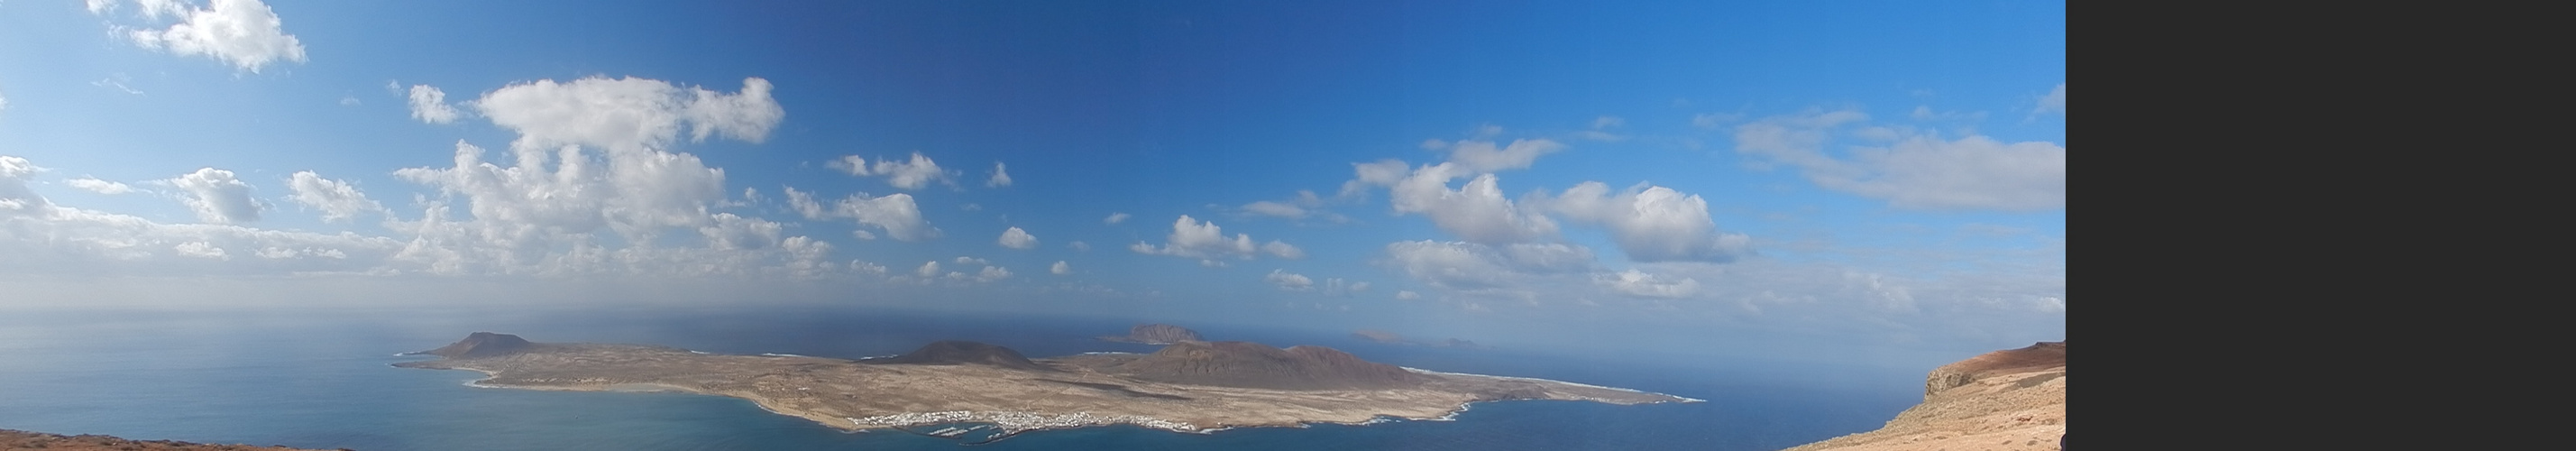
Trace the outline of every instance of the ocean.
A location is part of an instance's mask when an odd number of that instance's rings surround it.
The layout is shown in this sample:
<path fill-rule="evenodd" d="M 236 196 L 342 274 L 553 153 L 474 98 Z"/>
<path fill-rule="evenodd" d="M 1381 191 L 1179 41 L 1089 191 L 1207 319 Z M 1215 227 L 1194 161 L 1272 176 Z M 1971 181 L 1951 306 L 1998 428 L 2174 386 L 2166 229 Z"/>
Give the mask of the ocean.
<path fill-rule="evenodd" d="M 518 312 L 400 310 L 278 310 L 188 311 L 115 309 L 0 312 L 0 429 L 190 441 L 370 451 L 443 450 L 1359 450 L 1562 450 L 1601 449 L 1773 450 L 1875 428 L 1919 399 L 1919 378 L 1835 375 L 1830 368 L 1751 367 L 1743 362 L 1533 354 L 1505 349 L 1469 350 L 1369 343 L 1336 332 L 1191 326 L 1210 339 L 1331 346 L 1370 360 L 1438 371 L 1544 378 L 1673 394 L 1709 402 L 1623 406 L 1571 401 L 1514 401 L 1476 404 L 1450 421 L 1395 421 L 1366 425 L 1318 425 L 1302 428 L 1243 428 L 1191 435 L 1126 426 L 1033 432 L 983 445 L 895 432 L 848 433 L 764 410 L 745 400 L 692 394 L 540 391 L 471 387 L 479 372 L 393 368 L 392 363 L 422 359 L 394 354 L 440 347 L 475 331 L 511 333 L 539 342 L 613 342 L 663 345 L 727 354 L 777 353 L 846 358 L 897 354 L 939 339 L 966 339 L 1008 346 L 1034 358 L 1094 351 L 1152 352 L 1155 346 L 1098 341 L 1096 336 L 1124 334 L 1131 321 L 983 314 L 935 314 L 863 308 L 781 307 L 744 309 L 643 309 Z"/>

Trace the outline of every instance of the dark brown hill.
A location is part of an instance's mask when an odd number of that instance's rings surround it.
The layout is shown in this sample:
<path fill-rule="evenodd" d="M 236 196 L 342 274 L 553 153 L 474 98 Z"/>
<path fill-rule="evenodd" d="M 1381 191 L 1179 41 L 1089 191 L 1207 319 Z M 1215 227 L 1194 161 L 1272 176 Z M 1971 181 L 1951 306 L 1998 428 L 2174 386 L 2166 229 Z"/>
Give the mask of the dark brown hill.
<path fill-rule="evenodd" d="M 1299 346 L 1283 349 L 1247 342 L 1213 342 L 1187 341 L 1168 346 L 1154 353 L 1108 368 L 1106 372 L 1155 381 L 1203 385 L 1296 390 L 1406 387 L 1420 384 L 1428 378 L 1396 366 L 1365 361 L 1343 351 L 1317 346 Z"/>
<path fill-rule="evenodd" d="M 491 357 L 513 354 L 533 348 L 535 345 L 515 335 L 484 332 L 474 332 L 464 339 L 449 345 L 432 350 L 416 352 L 407 354 L 427 354 L 456 359 Z"/>
<path fill-rule="evenodd" d="M 861 362 L 872 364 L 955 365 L 964 364 L 976 364 L 1037 371 L 1059 371 L 1053 368 L 1033 362 L 1014 350 L 1001 346 L 969 341 L 948 340 L 931 343 L 912 352 L 893 357 L 865 360 Z"/>

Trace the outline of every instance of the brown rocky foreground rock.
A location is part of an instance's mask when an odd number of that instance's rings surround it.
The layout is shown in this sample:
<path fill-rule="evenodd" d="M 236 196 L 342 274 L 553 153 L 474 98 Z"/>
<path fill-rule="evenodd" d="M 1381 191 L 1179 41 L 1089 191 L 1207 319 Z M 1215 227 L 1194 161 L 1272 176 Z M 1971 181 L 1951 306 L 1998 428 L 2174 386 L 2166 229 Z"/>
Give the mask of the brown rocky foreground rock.
<path fill-rule="evenodd" d="M 1927 377 L 1925 401 L 1903 412 L 1879 430 L 1845 436 L 1791 448 L 1783 451 L 1888 451 L 2059 450 L 2066 430 L 2065 342 L 2040 342 L 2029 347 L 1991 352 L 1934 369 Z"/>
<path fill-rule="evenodd" d="M 51 451 L 107 451 L 111 450 L 156 451 L 320 451 L 291 448 L 279 446 L 224 445 L 191 443 L 165 440 L 131 440 L 102 435 L 85 435 L 67 436 L 56 434 L 0 429 L 0 451 L 40 450 Z"/>

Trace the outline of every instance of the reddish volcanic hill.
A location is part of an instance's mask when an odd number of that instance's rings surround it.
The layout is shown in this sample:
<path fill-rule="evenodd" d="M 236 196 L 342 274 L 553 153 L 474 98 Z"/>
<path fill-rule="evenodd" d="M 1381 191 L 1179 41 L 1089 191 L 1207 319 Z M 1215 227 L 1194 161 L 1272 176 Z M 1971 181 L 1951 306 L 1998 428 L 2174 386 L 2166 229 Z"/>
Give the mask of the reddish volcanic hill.
<path fill-rule="evenodd" d="M 515 335 L 484 332 L 474 332 L 464 339 L 449 345 L 433 350 L 418 352 L 412 354 L 429 354 L 454 359 L 490 357 L 514 354 L 531 348 L 535 345 Z"/>
<path fill-rule="evenodd" d="M 939 365 L 976 364 L 1037 371 L 1060 371 L 1034 362 L 1014 350 L 1001 346 L 969 341 L 948 340 L 931 343 L 909 353 L 893 357 L 867 360 L 862 362 L 873 364 L 906 364 Z"/>
<path fill-rule="evenodd" d="M 1211 342 L 1189 341 L 1171 345 L 1149 355 L 1109 368 L 1104 371 L 1147 380 L 1203 385 L 1296 390 L 1400 387 L 1417 385 L 1425 381 L 1425 377 L 1396 366 L 1365 361 L 1345 352 L 1319 346 L 1299 346 L 1283 349 L 1247 342 Z"/>

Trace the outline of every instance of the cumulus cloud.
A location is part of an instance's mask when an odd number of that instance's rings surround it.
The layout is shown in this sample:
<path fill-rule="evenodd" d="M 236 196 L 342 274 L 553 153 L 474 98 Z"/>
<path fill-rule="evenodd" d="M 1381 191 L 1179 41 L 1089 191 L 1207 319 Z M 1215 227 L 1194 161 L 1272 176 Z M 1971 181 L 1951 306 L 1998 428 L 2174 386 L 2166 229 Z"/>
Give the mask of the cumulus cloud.
<path fill-rule="evenodd" d="M 1010 227 L 998 238 L 998 243 L 1005 247 L 1016 249 L 1031 249 L 1037 246 L 1039 240 L 1019 227 Z"/>
<path fill-rule="evenodd" d="M 1002 280 L 1010 277 L 1014 274 L 1006 268 L 996 266 L 986 266 L 980 270 L 978 274 L 974 277 L 976 281 L 988 283 Z"/>
<path fill-rule="evenodd" d="M 201 242 L 188 242 L 173 246 L 173 250 L 184 256 L 222 260 L 228 260 L 229 257 L 224 249 L 199 241 Z"/>
<path fill-rule="evenodd" d="M 617 152 L 667 148 L 686 130 L 692 142 L 701 142 L 710 136 L 721 136 L 754 143 L 763 142 L 785 114 L 772 97 L 773 84 L 759 77 L 746 78 L 740 91 L 728 94 L 697 87 L 683 87 L 663 81 L 630 77 L 613 79 L 595 76 L 562 83 L 550 79 L 514 84 L 486 94 L 470 104 L 495 124 L 522 134 L 513 147 L 548 148 L 567 145 L 595 146 Z"/>
<path fill-rule="evenodd" d="M 129 193 L 136 190 L 125 184 L 93 178 L 82 178 L 67 180 L 67 184 L 73 187 L 102 194 L 112 195 Z"/>
<path fill-rule="evenodd" d="M 1251 260 L 1258 253 L 1268 253 L 1278 257 L 1294 259 L 1304 257 L 1303 251 L 1284 242 L 1274 241 L 1257 246 L 1249 235 L 1238 233 L 1232 238 L 1225 237 L 1218 226 L 1212 222 L 1200 222 L 1186 215 L 1181 215 L 1174 224 L 1174 230 L 1167 238 L 1167 244 L 1156 246 L 1141 241 L 1129 246 L 1132 250 L 1140 253 L 1202 259 L 1202 265 L 1218 266 L 1222 263 L 1214 260 L 1229 257 Z"/>
<path fill-rule="evenodd" d="M 910 195 L 901 193 L 880 197 L 872 197 L 864 193 L 852 194 L 827 207 L 814 199 L 811 194 L 790 188 L 784 189 L 789 205 L 808 219 L 853 219 L 859 224 L 878 227 L 897 240 L 916 241 L 938 237 L 942 233 L 923 219 L 918 206 Z"/>
<path fill-rule="evenodd" d="M 462 114 L 446 102 L 444 93 L 437 88 L 427 85 L 415 85 L 409 88 L 408 97 L 412 117 L 427 123 L 444 124 L 453 122 Z"/>
<path fill-rule="evenodd" d="M 1306 276 L 1292 273 L 1286 273 L 1282 270 L 1275 270 L 1264 277 L 1265 282 L 1272 284 L 1282 291 L 1313 291 L 1314 283 L 1312 279 Z"/>
<path fill-rule="evenodd" d="M 1530 167 L 1539 156 L 1563 150 L 1567 147 L 1552 140 L 1542 139 L 1515 140 L 1507 145 L 1498 146 L 1493 141 L 1481 140 L 1464 140 L 1451 144 L 1447 150 L 1450 154 L 1449 162 L 1457 164 L 1466 170 L 1476 172 L 1492 172 Z"/>
<path fill-rule="evenodd" d="M 1640 184 L 1614 194 L 1601 182 L 1584 182 L 1553 198 L 1537 192 L 1527 203 L 1556 213 L 1576 222 L 1604 226 L 1630 260 L 1639 262 L 1688 261 L 1727 262 L 1749 253 L 1749 238 L 1741 234 L 1719 232 L 1708 212 L 1706 203 L 1699 195 L 1687 195 L 1665 187 Z"/>
<path fill-rule="evenodd" d="M 1919 209 L 2035 210 L 2061 208 L 2065 205 L 2066 148 L 2047 142 L 2003 143 L 1978 134 L 1950 141 L 1928 132 L 1912 132 L 1883 128 L 1863 129 L 1880 135 L 1877 140 L 1893 142 L 1886 146 L 1851 146 L 1847 157 L 1825 152 L 1840 126 L 1868 119 L 1858 112 L 1841 111 L 1776 117 L 1739 126 L 1736 135 L 1737 151 L 1766 163 L 1798 168 L 1808 180 L 1823 188 L 1883 200 L 1893 207 Z"/>
<path fill-rule="evenodd" d="M 749 250 L 766 248 L 780 243 L 784 225 L 759 218 L 748 218 L 726 213 L 719 213 L 714 216 L 710 224 L 698 229 L 711 248 L 723 250 Z"/>
<path fill-rule="evenodd" d="M 284 61 L 301 63 L 307 60 L 305 50 L 298 38 L 283 31 L 282 21 L 269 6 L 256 0 L 213 0 L 208 8 L 197 8 L 174 1 L 140 1 L 145 16 L 155 18 L 164 14 L 177 15 L 181 21 L 166 28 L 123 30 L 126 36 L 140 46 L 186 56 L 200 55 L 226 62 L 254 73 L 273 63 Z M 101 14 L 106 8 L 92 1 L 90 11 Z"/>
<path fill-rule="evenodd" d="M 338 221 L 349 220 L 359 213 L 386 211 L 381 204 L 368 198 L 353 186 L 345 182 L 323 178 L 312 171 L 300 171 L 292 175 L 289 186 L 293 193 L 291 199 L 305 206 L 321 210 L 325 221 Z"/>
<path fill-rule="evenodd" d="M 1389 187 L 1392 207 L 1397 213 L 1416 213 L 1428 216 L 1438 228 L 1467 241 L 1491 244 L 1531 241 L 1554 235 L 1557 231 L 1556 223 L 1536 211 L 1523 211 L 1504 195 L 1499 187 L 1499 177 L 1489 173 L 1477 175 L 1458 189 L 1449 189 L 1448 181 L 1464 176 L 1464 168 L 1455 163 L 1425 165 L 1399 179 L 1390 178 L 1383 163 L 1358 165 L 1358 182 Z"/>
<path fill-rule="evenodd" d="M 957 171 L 945 170 L 939 167 L 935 161 L 918 152 L 913 152 L 908 160 L 879 160 L 871 166 L 865 158 L 853 155 L 827 162 L 827 166 L 841 170 L 853 176 L 882 176 L 894 187 L 907 190 L 918 190 L 933 182 L 937 182 L 953 187 L 957 186 L 955 179 L 958 175 Z"/>
<path fill-rule="evenodd" d="M 1007 173 L 1005 165 L 1000 162 L 996 162 L 995 166 L 986 182 L 986 187 L 1006 187 L 1012 185 L 1012 179 Z"/>
<path fill-rule="evenodd" d="M 1417 300 L 1421 298 L 1420 294 L 1413 291 L 1405 290 L 1400 290 L 1393 296 L 1397 299 L 1402 300 Z"/>
<path fill-rule="evenodd" d="M 920 277 L 926 278 L 933 277 L 939 274 L 940 270 L 940 266 L 937 261 L 928 261 L 914 272 Z"/>
<path fill-rule="evenodd" d="M 1071 270 L 1068 263 L 1065 261 L 1057 261 L 1050 268 L 1050 273 L 1058 275 L 1064 275 L 1071 274 Z"/>
<path fill-rule="evenodd" d="M 266 205 L 250 195 L 251 187 L 235 178 L 232 171 L 209 168 L 203 168 L 168 181 L 189 194 L 184 200 L 202 221 L 221 224 L 257 221 Z"/>
<path fill-rule="evenodd" d="M 1115 212 L 1104 218 L 1103 222 L 1106 224 L 1119 224 L 1132 216 L 1125 213 L 1115 213 Z"/>

